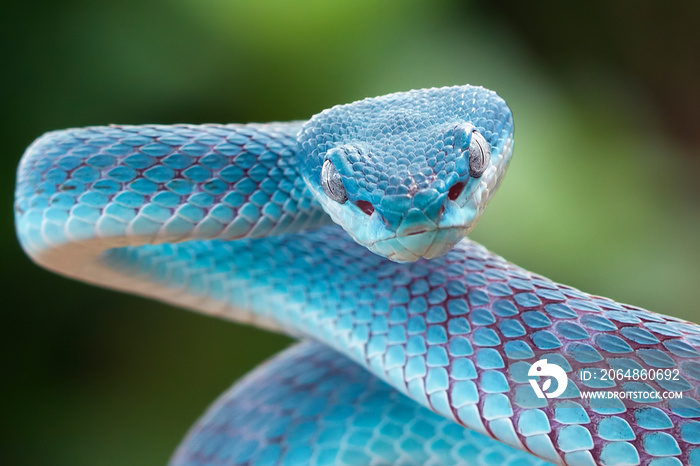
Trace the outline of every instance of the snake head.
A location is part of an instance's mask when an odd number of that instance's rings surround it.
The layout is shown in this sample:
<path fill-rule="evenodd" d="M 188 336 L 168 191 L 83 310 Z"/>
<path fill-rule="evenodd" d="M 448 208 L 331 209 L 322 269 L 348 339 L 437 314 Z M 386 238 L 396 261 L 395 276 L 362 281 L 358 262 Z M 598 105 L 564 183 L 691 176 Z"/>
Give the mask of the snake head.
<path fill-rule="evenodd" d="M 358 242 L 377 254 L 398 262 L 414 261 L 422 257 L 429 259 L 444 255 L 473 228 L 503 176 L 512 154 L 513 124 L 511 111 L 497 94 L 481 87 L 459 86 L 397 93 L 334 107 L 315 116 L 305 124 L 299 135 L 298 161 L 305 182 L 325 211 Z"/>

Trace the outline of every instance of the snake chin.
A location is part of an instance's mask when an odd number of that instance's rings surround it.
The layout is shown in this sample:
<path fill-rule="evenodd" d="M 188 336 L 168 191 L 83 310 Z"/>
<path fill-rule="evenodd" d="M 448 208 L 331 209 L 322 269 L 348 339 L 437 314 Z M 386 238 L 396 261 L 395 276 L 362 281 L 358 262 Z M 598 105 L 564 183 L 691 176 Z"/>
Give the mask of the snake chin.
<path fill-rule="evenodd" d="M 413 262 L 422 258 L 427 259 L 432 259 L 443 256 L 449 252 L 456 244 L 464 238 L 469 231 L 467 227 L 449 227 L 410 233 L 405 235 L 391 237 L 366 245 L 370 251 L 396 262 Z"/>

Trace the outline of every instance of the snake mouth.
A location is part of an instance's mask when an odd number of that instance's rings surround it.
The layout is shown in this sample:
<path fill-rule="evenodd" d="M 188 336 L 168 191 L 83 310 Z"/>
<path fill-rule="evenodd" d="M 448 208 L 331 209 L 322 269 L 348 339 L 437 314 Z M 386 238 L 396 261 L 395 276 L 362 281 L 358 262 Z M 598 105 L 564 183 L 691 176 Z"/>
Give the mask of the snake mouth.
<path fill-rule="evenodd" d="M 402 235 L 400 235 L 406 237 L 409 236 L 413 236 L 422 234 L 428 232 L 426 231 L 430 231 L 426 228 L 421 228 L 423 229 L 418 229 L 418 230 L 405 233 Z"/>
<path fill-rule="evenodd" d="M 430 229 L 422 228 L 411 232 L 407 234 L 397 235 L 379 240 L 366 246 L 373 252 L 396 262 L 413 262 L 421 258 L 431 259 L 443 256 L 458 242 L 467 234 L 467 228 L 459 226 L 446 227 Z"/>

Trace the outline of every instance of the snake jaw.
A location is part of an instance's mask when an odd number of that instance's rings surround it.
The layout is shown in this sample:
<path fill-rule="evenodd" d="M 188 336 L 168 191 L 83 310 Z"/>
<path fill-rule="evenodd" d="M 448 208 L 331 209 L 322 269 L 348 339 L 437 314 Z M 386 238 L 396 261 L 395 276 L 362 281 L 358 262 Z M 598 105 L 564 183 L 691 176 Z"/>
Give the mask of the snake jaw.
<path fill-rule="evenodd" d="M 432 259 L 443 256 L 448 252 L 461 240 L 465 237 L 468 232 L 464 227 L 449 227 L 424 231 L 408 235 L 392 237 L 375 242 L 366 246 L 369 250 L 394 262 L 414 262 L 422 258 L 427 259 Z"/>

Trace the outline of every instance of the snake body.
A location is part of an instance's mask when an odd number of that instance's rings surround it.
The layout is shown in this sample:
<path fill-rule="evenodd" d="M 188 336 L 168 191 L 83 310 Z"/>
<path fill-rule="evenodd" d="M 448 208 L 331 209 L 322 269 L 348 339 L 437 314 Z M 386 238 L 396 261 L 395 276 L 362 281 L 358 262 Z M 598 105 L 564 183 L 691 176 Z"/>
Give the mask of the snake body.
<path fill-rule="evenodd" d="M 171 461 L 176 464 L 508 464 L 700 465 L 700 352 L 700 326 L 578 291 L 517 267 L 462 236 L 471 229 L 502 178 L 512 150 L 513 130 L 511 111 L 497 94 L 479 87 L 461 86 L 393 94 L 328 109 L 305 122 L 238 125 L 114 126 L 49 132 L 29 146 L 19 166 L 15 206 L 17 233 L 23 248 L 37 263 L 71 277 L 159 299 L 199 311 L 284 332 L 305 340 L 257 369 L 220 398 L 189 433 Z M 566 391 L 556 398 L 538 398 L 528 372 L 542 358 L 561 367 L 569 377 Z M 653 370 L 674 371 L 672 378 L 583 380 L 581 371 Z M 584 398 L 582 392 L 614 389 L 641 393 L 676 392 L 683 398 Z"/>

